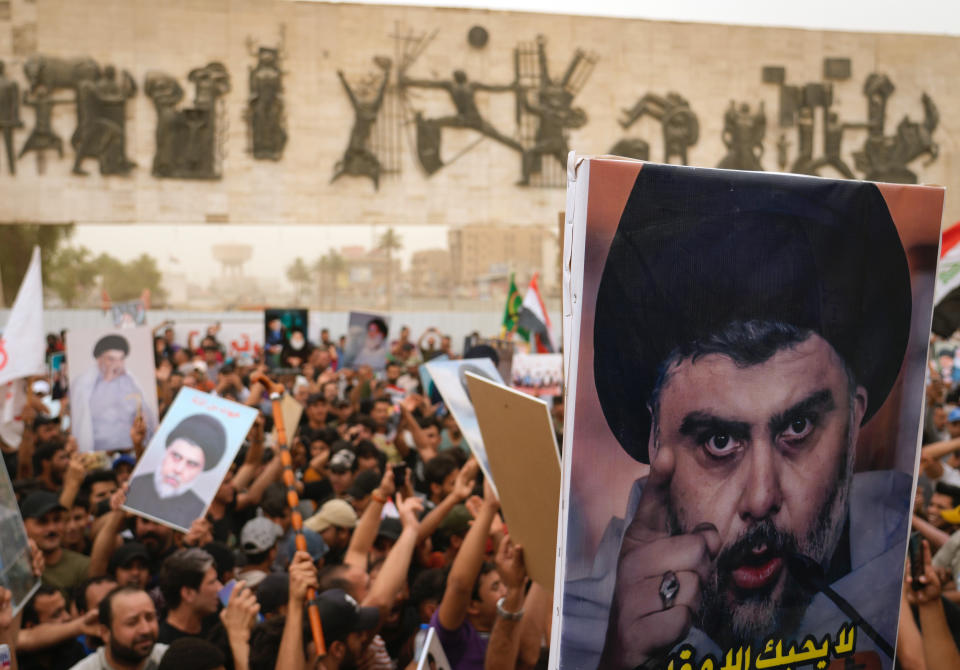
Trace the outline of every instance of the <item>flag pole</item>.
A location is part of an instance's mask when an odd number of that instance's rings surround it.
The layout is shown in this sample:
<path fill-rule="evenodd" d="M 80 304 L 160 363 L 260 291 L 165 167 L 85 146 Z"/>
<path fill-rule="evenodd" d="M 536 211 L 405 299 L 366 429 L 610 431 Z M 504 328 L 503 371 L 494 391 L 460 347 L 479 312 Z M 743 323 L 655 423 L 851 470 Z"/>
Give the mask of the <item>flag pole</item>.
<path fill-rule="evenodd" d="M 303 519 L 298 507 L 300 498 L 294 486 L 296 479 L 293 469 L 292 458 L 287 442 L 281 402 L 284 394 L 284 388 L 282 384 L 272 381 L 263 372 L 256 372 L 251 377 L 251 382 L 260 382 L 268 391 L 272 405 L 274 422 L 277 434 L 277 446 L 283 467 L 283 481 L 287 488 L 287 502 L 291 512 L 291 525 L 295 532 L 296 547 L 298 551 L 307 551 L 307 543 L 303 531 Z M 317 591 L 311 586 L 307 593 L 307 609 L 309 622 L 318 657 L 326 656 L 326 649 L 318 607 L 315 600 Z"/>

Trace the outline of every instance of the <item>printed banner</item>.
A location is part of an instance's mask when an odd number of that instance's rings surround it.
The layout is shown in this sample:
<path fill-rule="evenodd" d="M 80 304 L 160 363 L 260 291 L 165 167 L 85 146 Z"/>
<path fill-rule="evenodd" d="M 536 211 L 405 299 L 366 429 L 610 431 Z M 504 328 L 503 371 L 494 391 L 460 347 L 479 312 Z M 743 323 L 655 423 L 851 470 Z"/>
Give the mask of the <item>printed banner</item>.
<path fill-rule="evenodd" d="M 562 384 L 562 354 L 530 354 L 518 353 L 513 356 L 512 375 L 512 386 L 518 390 L 537 397 L 548 396 L 557 396 L 561 394 Z"/>
<path fill-rule="evenodd" d="M 203 516 L 218 489 L 258 413 L 256 409 L 189 388 L 182 388 L 132 474 L 125 509 L 186 533 L 194 520 Z"/>
<path fill-rule="evenodd" d="M 570 332 L 561 534 L 550 666 L 561 668 L 763 668 L 892 667 L 909 524 L 944 189 L 833 180 L 792 175 L 700 169 L 609 159 L 582 159 L 570 187 L 570 286 L 564 311 Z"/>
<path fill-rule="evenodd" d="M 126 450 L 131 448 L 130 430 L 136 416 L 141 413 L 146 423 L 148 440 L 156 430 L 158 413 L 155 365 L 152 334 L 148 327 L 69 330 L 67 334 L 66 350 L 70 381 L 69 386 L 71 430 L 81 452 Z"/>

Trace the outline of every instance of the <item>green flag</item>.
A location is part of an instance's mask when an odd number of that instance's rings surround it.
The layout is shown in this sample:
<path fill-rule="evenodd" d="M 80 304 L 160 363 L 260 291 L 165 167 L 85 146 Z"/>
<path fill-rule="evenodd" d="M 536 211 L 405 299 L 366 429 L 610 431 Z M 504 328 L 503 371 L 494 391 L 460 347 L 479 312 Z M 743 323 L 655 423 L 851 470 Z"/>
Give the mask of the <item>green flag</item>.
<path fill-rule="evenodd" d="M 508 294 L 502 323 L 501 336 L 502 338 L 510 336 L 513 332 L 517 332 L 524 340 L 528 339 L 528 334 L 525 330 L 519 329 L 518 324 L 519 313 L 522 303 L 522 297 L 519 292 L 515 283 L 514 275 L 511 274 Z"/>

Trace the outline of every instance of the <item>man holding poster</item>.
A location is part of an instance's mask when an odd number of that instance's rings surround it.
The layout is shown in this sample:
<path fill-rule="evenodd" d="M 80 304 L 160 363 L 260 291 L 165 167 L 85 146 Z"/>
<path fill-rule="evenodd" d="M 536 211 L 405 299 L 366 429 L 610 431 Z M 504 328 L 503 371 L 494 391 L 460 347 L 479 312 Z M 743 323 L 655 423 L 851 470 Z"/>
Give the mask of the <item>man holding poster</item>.
<path fill-rule="evenodd" d="M 909 377 L 904 361 L 922 360 L 931 296 L 912 297 L 910 268 L 902 241 L 880 190 L 875 185 L 642 165 L 612 237 L 597 289 L 593 328 L 593 379 L 600 411 L 619 447 L 640 464 L 623 519 L 612 518 L 595 552 L 589 577 L 567 578 L 563 602 L 564 667 L 655 668 L 712 660 L 714 667 L 739 663 L 752 653 L 757 667 L 831 660 L 856 653 L 865 667 L 889 667 L 892 660 L 912 489 L 909 467 L 915 442 L 923 375 Z M 567 561 L 576 550 L 582 520 L 577 502 L 569 502 Z M 909 347 L 912 315 L 921 324 L 919 343 Z M 866 424 L 885 408 L 881 432 Z M 897 440 L 901 420 L 912 435 L 914 440 Z"/>

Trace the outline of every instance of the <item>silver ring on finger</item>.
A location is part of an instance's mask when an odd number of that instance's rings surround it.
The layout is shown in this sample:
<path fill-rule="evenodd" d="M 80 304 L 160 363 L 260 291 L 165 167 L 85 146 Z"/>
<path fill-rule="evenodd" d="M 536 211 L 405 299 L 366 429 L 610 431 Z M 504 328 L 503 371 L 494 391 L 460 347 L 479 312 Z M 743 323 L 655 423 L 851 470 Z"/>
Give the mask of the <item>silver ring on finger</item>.
<path fill-rule="evenodd" d="M 672 571 L 668 570 L 663 575 L 661 579 L 658 591 L 661 602 L 665 611 L 673 606 L 679 591 L 680 585 L 676 574 Z"/>

